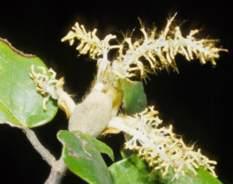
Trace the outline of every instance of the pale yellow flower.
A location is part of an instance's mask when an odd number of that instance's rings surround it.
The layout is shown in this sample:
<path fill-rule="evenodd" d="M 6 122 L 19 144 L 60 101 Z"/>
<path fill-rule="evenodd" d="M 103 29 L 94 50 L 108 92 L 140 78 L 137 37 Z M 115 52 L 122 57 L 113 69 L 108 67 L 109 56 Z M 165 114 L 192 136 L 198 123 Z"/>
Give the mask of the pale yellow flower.
<path fill-rule="evenodd" d="M 219 52 L 228 50 L 223 49 L 216 46 L 217 41 L 210 39 L 200 39 L 196 36 L 199 31 L 198 29 L 190 31 L 188 35 L 184 36 L 183 35 L 179 26 L 172 25 L 174 24 L 175 15 L 168 20 L 164 30 L 158 33 L 154 29 L 147 32 L 145 27 L 141 27 L 142 38 L 126 37 L 119 45 L 111 44 L 111 41 L 116 39 L 116 35 L 109 34 L 101 40 L 96 34 L 97 33 L 97 29 L 88 32 L 83 25 L 79 25 L 78 21 L 61 41 L 69 41 L 70 45 L 73 45 L 76 40 L 80 42 L 76 48 L 79 52 L 79 54 L 88 54 L 93 59 L 97 60 L 98 71 L 97 80 L 109 80 L 107 78 L 113 75 L 118 76 L 115 78 L 125 78 L 130 79 L 135 76 L 143 79 L 150 73 L 155 73 L 158 71 L 166 69 L 167 70 L 171 69 L 178 71 L 175 58 L 178 53 L 182 55 L 189 61 L 197 59 L 203 64 L 209 62 L 215 65 L 215 60 L 219 58 Z M 114 49 L 118 55 L 114 58 L 109 58 L 109 52 Z"/>
<path fill-rule="evenodd" d="M 117 129 L 122 131 L 130 137 L 125 144 L 125 148 L 131 150 L 136 151 L 140 157 L 142 157 L 148 164 L 152 168 L 161 172 L 164 176 L 168 174 L 169 169 L 173 170 L 175 174 L 174 178 L 190 173 L 196 174 L 196 169 L 202 167 L 207 170 L 211 172 L 215 176 L 216 176 L 214 168 L 217 163 L 216 161 L 210 160 L 202 154 L 200 149 L 195 150 L 193 145 L 188 146 L 183 142 L 182 138 L 176 135 L 173 131 L 172 125 L 167 126 L 167 127 L 163 125 L 162 120 L 158 116 L 158 111 L 155 111 L 153 107 L 148 107 L 143 112 L 135 114 L 134 116 L 128 116 L 124 115 L 116 117 L 109 123 L 109 127 Z"/>

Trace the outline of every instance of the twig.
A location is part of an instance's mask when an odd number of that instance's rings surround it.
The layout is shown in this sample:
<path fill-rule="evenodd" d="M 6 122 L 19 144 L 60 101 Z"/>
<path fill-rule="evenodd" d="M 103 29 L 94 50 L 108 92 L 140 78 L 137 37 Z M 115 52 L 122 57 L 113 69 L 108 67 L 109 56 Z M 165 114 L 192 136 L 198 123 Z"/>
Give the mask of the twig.
<path fill-rule="evenodd" d="M 66 167 L 64 162 L 62 158 L 62 156 L 60 159 L 55 162 L 54 163 L 52 167 L 51 168 L 50 174 L 49 175 L 44 184 L 60 184 L 61 182 L 61 180 L 64 175 L 66 171 Z"/>
<path fill-rule="evenodd" d="M 44 160 L 52 167 L 56 161 L 55 157 L 49 152 L 47 148 L 44 147 L 41 143 L 33 130 L 26 128 L 24 129 L 23 130 L 26 136 L 36 151 L 40 154 L 43 159 Z"/>
<path fill-rule="evenodd" d="M 23 129 L 23 130 L 26 136 L 36 151 L 40 154 L 43 159 L 44 160 L 50 165 L 51 169 L 50 173 L 48 177 L 45 182 L 45 184 L 59 184 L 66 170 L 66 167 L 62 158 L 62 157 L 58 160 L 56 160 L 54 156 L 50 153 L 48 149 L 44 147 L 33 130 L 27 128 Z"/>

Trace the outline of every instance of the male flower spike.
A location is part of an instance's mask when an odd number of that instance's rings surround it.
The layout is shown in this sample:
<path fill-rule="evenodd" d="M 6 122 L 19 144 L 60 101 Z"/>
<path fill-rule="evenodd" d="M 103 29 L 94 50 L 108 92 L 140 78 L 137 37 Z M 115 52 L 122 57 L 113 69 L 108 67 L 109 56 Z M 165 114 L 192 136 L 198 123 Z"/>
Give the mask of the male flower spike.
<path fill-rule="evenodd" d="M 194 150 L 194 146 L 187 146 L 180 137 L 176 135 L 173 131 L 172 125 L 167 126 L 169 127 L 162 126 L 162 120 L 158 116 L 159 112 L 155 110 L 153 106 L 147 108 L 143 111 L 132 116 L 120 115 L 117 117 L 113 118 L 109 124 L 109 127 L 118 129 L 123 132 L 127 134 L 129 137 L 125 144 L 125 148 L 137 152 L 139 156 L 143 158 L 148 164 L 152 168 L 161 172 L 163 176 L 167 175 L 171 168 L 175 174 L 173 178 L 177 178 L 188 173 L 196 174 L 196 169 L 202 167 L 210 172 L 216 177 L 216 174 L 214 168 L 217 163 L 216 161 L 210 160 L 202 154 L 200 148 L 196 151 Z"/>
<path fill-rule="evenodd" d="M 158 33 L 154 30 L 147 32 L 145 27 L 141 27 L 142 38 L 137 39 L 129 37 L 124 38 L 121 44 L 111 44 L 110 42 L 116 39 L 116 35 L 109 34 L 102 39 L 102 40 L 96 36 L 97 29 L 88 32 L 83 25 L 79 25 L 78 21 L 61 41 L 69 41 L 70 45 L 74 45 L 75 41 L 80 41 L 76 48 L 79 52 L 79 54 L 88 54 L 91 59 L 97 60 L 98 71 L 97 80 L 106 80 L 108 81 L 113 79 L 126 78 L 130 80 L 134 75 L 143 79 L 150 73 L 155 73 L 160 70 L 168 69 L 178 70 L 176 65 L 175 56 L 179 54 L 183 55 L 188 61 L 199 59 L 202 64 L 209 62 L 215 65 L 216 64 L 215 60 L 219 58 L 219 52 L 228 50 L 220 48 L 215 46 L 217 40 L 207 39 L 201 39 L 195 38 L 199 31 L 198 29 L 191 30 L 187 36 L 183 36 L 180 27 L 172 25 L 175 15 L 168 20 L 164 30 Z M 110 58 L 108 54 L 111 50 L 115 50 L 117 54 L 116 58 Z"/>

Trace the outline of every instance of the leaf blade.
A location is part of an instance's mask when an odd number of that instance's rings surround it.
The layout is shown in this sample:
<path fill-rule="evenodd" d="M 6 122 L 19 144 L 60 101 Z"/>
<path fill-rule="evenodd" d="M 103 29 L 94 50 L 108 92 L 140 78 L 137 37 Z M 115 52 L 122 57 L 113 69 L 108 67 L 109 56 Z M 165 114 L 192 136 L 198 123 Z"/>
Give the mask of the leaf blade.
<path fill-rule="evenodd" d="M 100 145 L 100 144 L 97 146 L 95 145 L 97 140 L 93 141 L 94 138 L 80 132 L 59 131 L 58 135 L 57 136 L 60 142 L 62 142 L 63 146 L 63 157 L 64 161 L 67 166 L 72 172 L 80 177 L 89 183 L 94 184 L 112 184 L 112 179 L 107 167 L 102 157 L 101 158 L 100 150 L 102 150 L 106 153 L 106 150 L 101 148 L 99 151 Z"/>
<path fill-rule="evenodd" d="M 122 92 L 123 90 L 123 108 L 127 114 L 133 114 L 142 111 L 147 105 L 147 98 L 145 93 L 144 90 L 143 82 L 139 81 L 132 81 L 122 80 L 120 81 Z"/>
<path fill-rule="evenodd" d="M 195 176 L 193 173 L 185 173 L 187 174 L 176 179 L 171 179 L 173 178 L 173 174 L 172 173 L 168 176 L 163 178 L 160 178 L 162 183 L 163 184 L 197 184 L 223 184 L 219 179 L 215 177 L 207 171 L 206 170 L 202 168 L 199 168 L 196 170 L 197 172 Z"/>
<path fill-rule="evenodd" d="M 30 55 L 26 55 L 12 47 L 6 40 L 0 39 L 0 122 L 9 124 L 12 126 L 23 128 L 31 128 L 43 125 L 49 122 L 53 119 L 57 112 L 57 105 L 51 100 L 49 100 L 48 105 L 48 110 L 44 112 L 42 105 L 43 101 L 43 97 L 37 93 L 35 86 L 29 75 L 31 69 L 31 65 L 40 66 L 46 67 L 43 62 L 40 58 Z"/>
<path fill-rule="evenodd" d="M 154 177 L 145 164 L 141 159 L 134 155 L 119 161 L 113 164 L 109 167 L 109 169 L 111 173 L 113 178 L 114 184 L 157 184 L 156 177 Z"/>

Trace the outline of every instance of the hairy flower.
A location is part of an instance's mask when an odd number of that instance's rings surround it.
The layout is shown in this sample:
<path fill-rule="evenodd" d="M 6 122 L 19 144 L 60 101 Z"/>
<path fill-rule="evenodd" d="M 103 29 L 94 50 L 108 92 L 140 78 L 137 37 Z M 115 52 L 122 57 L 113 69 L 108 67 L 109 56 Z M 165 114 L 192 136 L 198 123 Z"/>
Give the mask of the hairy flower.
<path fill-rule="evenodd" d="M 178 70 L 175 59 L 176 55 L 181 54 L 189 61 L 196 59 L 199 59 L 202 64 L 209 62 L 215 65 L 215 60 L 219 58 L 219 52 L 228 50 L 216 47 L 216 40 L 206 39 L 198 39 L 196 36 L 199 30 L 191 30 L 187 36 L 183 36 L 179 26 L 172 26 L 175 16 L 175 14 L 172 18 L 168 19 L 166 26 L 160 33 L 156 33 L 154 29 L 148 32 L 143 26 L 140 30 L 143 36 L 137 39 L 133 37 L 128 37 L 123 40 L 121 44 L 117 45 L 111 45 L 110 41 L 117 38 L 115 35 L 109 34 L 102 40 L 96 36 L 97 29 L 88 32 L 83 25 L 76 23 L 68 33 L 61 41 L 69 41 L 72 46 L 76 40 L 80 41 L 79 45 L 76 48 L 80 54 L 89 54 L 90 57 L 97 60 L 98 70 L 97 79 L 104 80 L 114 74 L 119 78 L 125 78 L 130 80 L 131 78 L 136 76 L 143 79 L 150 73 L 155 73 L 160 70 L 168 69 Z M 111 49 L 116 49 L 117 57 L 109 59 L 109 53 Z M 111 75 L 107 74 L 111 73 Z"/>
<path fill-rule="evenodd" d="M 85 27 L 77 22 L 75 24 L 65 37 L 62 38 L 62 42 L 67 41 L 69 41 L 70 45 L 73 45 L 76 40 L 80 42 L 79 43 L 75 50 L 78 50 L 81 55 L 84 55 L 89 54 L 90 58 L 93 59 L 97 60 L 98 71 L 97 76 L 97 80 L 99 81 L 108 80 L 112 80 L 110 79 L 109 78 L 109 71 L 111 74 L 110 66 L 111 62 L 108 57 L 109 53 L 110 50 L 119 48 L 121 46 L 117 45 L 111 45 L 109 42 L 117 37 L 116 36 L 111 34 L 109 34 L 102 40 L 99 39 L 96 34 L 97 33 L 97 29 L 96 28 L 92 31 L 86 31 Z"/>
<path fill-rule="evenodd" d="M 31 66 L 31 71 L 29 74 L 36 86 L 36 90 L 44 97 L 42 106 L 44 110 L 47 110 L 47 102 L 48 102 L 50 98 L 57 101 L 60 108 L 65 111 L 65 112 L 68 118 L 69 117 L 73 111 L 75 104 L 69 94 L 67 93 L 63 90 L 64 80 L 63 78 L 57 79 L 56 78 L 56 73 L 52 68 L 48 69 L 44 67 L 37 67 L 36 69 L 34 65 Z"/>
<path fill-rule="evenodd" d="M 92 31 L 86 31 L 85 27 L 77 22 L 75 24 L 65 37 L 62 38 L 62 42 L 67 41 L 69 41 L 69 45 L 73 45 L 76 40 L 80 42 L 76 48 L 76 50 L 78 50 L 80 54 L 84 55 L 87 54 L 93 59 L 97 59 L 102 55 L 103 55 L 111 49 L 114 48 L 109 44 L 110 40 L 117 38 L 115 37 L 117 36 L 110 34 L 108 35 L 102 40 L 99 39 L 96 34 L 97 33 L 97 29 L 96 28 Z"/>
<path fill-rule="evenodd" d="M 110 122 L 109 127 L 118 129 L 129 135 L 130 139 L 125 143 L 125 148 L 131 150 L 135 151 L 147 162 L 149 166 L 156 170 L 159 170 L 164 175 L 168 174 L 169 168 L 173 169 L 176 178 L 187 173 L 191 173 L 196 174 L 196 168 L 202 167 L 211 172 L 215 177 L 214 165 L 217 165 L 216 161 L 209 160 L 207 157 L 202 154 L 200 149 L 194 151 L 194 146 L 187 146 L 180 137 L 175 134 L 172 129 L 172 125 L 168 126 L 169 127 L 162 126 L 162 120 L 158 116 L 158 111 L 155 111 L 153 107 L 148 107 L 144 111 L 133 116 L 127 116 L 117 117 Z"/>
<path fill-rule="evenodd" d="M 208 62 L 215 64 L 215 60 L 219 57 L 219 51 L 226 51 L 225 49 L 219 48 L 215 46 L 216 41 L 208 39 L 198 39 L 195 37 L 200 30 L 191 30 L 187 36 L 183 36 L 179 26 L 172 26 L 175 16 L 174 16 L 170 19 L 169 19 L 165 28 L 161 33 L 156 34 L 155 30 L 147 32 L 143 26 L 140 30 L 143 36 L 144 37 L 133 42 L 131 38 L 125 38 L 124 43 L 123 51 L 120 52 L 119 56 L 113 64 L 113 71 L 117 73 L 120 77 L 125 78 L 129 78 L 139 74 L 141 78 L 146 77 L 148 73 L 154 73 L 160 70 L 172 68 L 172 69 L 177 71 L 178 69 L 176 65 L 175 56 L 179 54 L 183 55 L 188 61 L 195 59 L 199 59 L 203 65 Z"/>
<path fill-rule="evenodd" d="M 43 107 L 44 111 L 45 110 L 47 109 L 46 105 L 50 97 L 57 100 L 58 96 L 56 92 L 56 89 L 58 86 L 61 87 L 63 86 L 64 82 L 56 79 L 56 74 L 54 70 L 50 69 L 48 70 L 44 67 L 37 67 L 36 69 L 34 65 L 32 65 L 31 68 L 31 73 L 29 74 L 32 79 L 36 85 L 36 88 L 39 93 L 44 96 Z"/>

